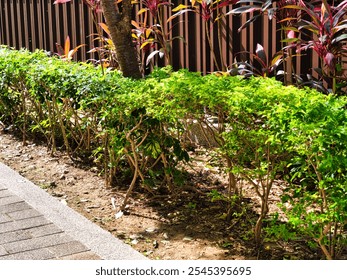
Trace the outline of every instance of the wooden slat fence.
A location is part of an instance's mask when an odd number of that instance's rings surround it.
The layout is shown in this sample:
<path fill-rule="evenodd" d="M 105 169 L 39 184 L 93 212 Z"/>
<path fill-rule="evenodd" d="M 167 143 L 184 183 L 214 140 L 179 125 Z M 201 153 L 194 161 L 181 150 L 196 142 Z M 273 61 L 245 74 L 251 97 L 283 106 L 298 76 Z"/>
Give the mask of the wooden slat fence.
<path fill-rule="evenodd" d="M 87 46 L 78 52 L 78 59 L 84 61 L 95 57 L 87 52 L 97 44 L 92 35 L 96 32 L 92 16 L 86 5 L 80 0 L 75 0 L 69 3 L 61 5 L 53 5 L 54 0 L 0 0 L 0 44 L 8 45 L 17 49 L 26 48 L 32 51 L 38 48 L 53 52 L 57 51 L 55 43 L 63 44 L 65 39 L 69 34 L 72 47 L 82 44 Z M 226 66 L 230 66 L 235 59 L 240 60 L 241 55 L 245 56 L 244 51 L 255 52 L 257 43 L 262 44 L 269 57 L 276 53 L 280 48 L 280 39 L 277 31 L 279 27 L 274 20 L 270 21 L 265 16 L 256 21 L 251 27 L 238 32 L 238 28 L 252 15 L 244 15 L 240 16 L 228 16 L 219 22 L 224 28 L 220 35 L 223 39 L 218 41 L 217 23 L 208 27 L 213 38 L 212 47 L 215 51 L 218 62 L 222 58 Z M 182 37 L 186 40 L 174 40 L 172 44 L 172 64 L 175 69 L 182 68 L 188 68 L 193 71 L 199 71 L 206 73 L 218 70 L 214 62 L 213 56 L 205 34 L 205 23 L 201 17 L 192 13 L 185 13 L 175 20 L 166 25 L 167 31 L 172 30 L 171 38 L 178 36 Z M 306 73 L 313 67 L 318 66 L 318 58 L 309 54 L 295 59 L 294 66 L 296 73 Z M 189 4 L 189 0 L 171 1 L 176 6 L 180 4 Z M 163 11 L 165 20 L 171 16 L 171 10 L 167 9 Z M 134 17 L 141 7 L 137 6 L 134 11 Z M 223 7 L 225 12 L 229 11 L 230 7 Z M 156 64 L 163 65 L 160 61 Z"/>

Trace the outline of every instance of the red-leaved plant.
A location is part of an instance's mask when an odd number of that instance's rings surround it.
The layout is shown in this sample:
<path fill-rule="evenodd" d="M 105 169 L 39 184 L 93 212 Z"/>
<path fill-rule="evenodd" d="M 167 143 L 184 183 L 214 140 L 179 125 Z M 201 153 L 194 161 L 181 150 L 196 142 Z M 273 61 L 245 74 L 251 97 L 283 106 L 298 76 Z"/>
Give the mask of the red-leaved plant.
<path fill-rule="evenodd" d="M 335 7 L 334 5 L 335 1 L 330 5 L 327 0 L 322 1 L 308 1 L 304 2 L 300 1 L 300 5 L 288 5 L 283 7 L 283 9 L 288 9 L 299 10 L 302 12 L 300 17 L 296 18 L 296 22 L 294 24 L 296 28 L 295 32 L 305 34 L 305 37 L 309 38 L 308 40 L 296 39 L 296 43 L 299 44 L 302 50 L 312 49 L 319 56 L 322 68 L 314 70 L 328 83 L 327 86 L 331 88 L 334 93 L 337 93 L 337 86 L 336 81 L 343 79 L 343 60 L 346 56 L 347 50 L 345 43 L 347 42 L 347 36 L 346 32 L 347 28 L 347 21 L 346 17 L 347 13 L 347 0 L 343 1 Z M 293 18 L 287 18 L 282 21 L 293 21 Z"/>
<path fill-rule="evenodd" d="M 154 56 L 158 55 L 166 60 L 166 64 L 171 64 L 171 41 L 177 38 L 171 38 L 172 27 L 171 29 L 164 20 L 160 11 L 162 8 L 171 6 L 170 2 L 162 0 L 141 0 L 133 3 L 140 4 L 144 7 L 138 11 L 137 16 L 142 20 L 138 21 L 132 20 L 133 30 L 133 36 L 139 47 L 142 64 L 143 68 L 150 63 Z M 150 16 L 152 16 L 152 21 L 149 20 Z"/>
<path fill-rule="evenodd" d="M 347 36 L 346 32 L 347 28 L 347 0 L 339 1 L 339 4 L 335 5 L 335 1 L 330 1 L 330 5 L 327 0 L 320 1 L 286 0 L 273 1 L 267 0 L 241 0 L 237 1 L 238 7 L 229 12 L 229 14 L 235 14 L 252 13 L 252 16 L 240 27 L 239 31 L 248 26 L 261 16 L 267 14 L 270 20 L 274 17 L 280 25 L 283 58 L 285 83 L 292 83 L 292 78 L 296 78 L 297 82 L 302 83 L 301 76 L 293 73 L 292 62 L 293 56 L 300 55 L 309 49 L 311 49 L 319 56 L 320 60 L 321 68 L 312 69 L 318 73 L 321 81 L 325 81 L 327 87 L 335 93 L 346 84 L 347 79 L 343 71 L 343 60 L 347 52 L 346 46 Z M 311 86 L 317 87 L 319 83 L 310 78 Z"/>

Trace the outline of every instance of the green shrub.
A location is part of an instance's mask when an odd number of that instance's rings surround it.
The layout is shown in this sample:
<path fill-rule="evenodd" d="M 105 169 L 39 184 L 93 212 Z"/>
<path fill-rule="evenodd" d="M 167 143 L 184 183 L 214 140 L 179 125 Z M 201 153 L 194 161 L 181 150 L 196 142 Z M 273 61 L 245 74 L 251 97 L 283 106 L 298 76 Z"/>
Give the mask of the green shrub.
<path fill-rule="evenodd" d="M 69 63 L 56 57 L 47 57 L 44 52 L 30 53 L 24 50 L 16 51 L 3 47 L 0 51 L 0 120 L 14 124 L 22 130 L 24 143 L 27 134 L 39 134 L 45 137 L 53 153 L 58 146 L 64 148 L 71 157 L 79 157 L 92 160 L 103 169 L 107 185 L 130 170 L 133 176 L 122 208 L 138 181 L 150 192 L 154 192 L 157 185 L 166 185 L 171 192 L 177 191 L 177 163 L 189 160 L 186 145 L 187 132 L 195 125 L 199 125 L 205 137 L 209 138 L 207 148 L 218 153 L 229 180 L 228 199 L 234 203 L 242 194 L 239 182 L 246 181 L 252 188 L 259 201 L 260 215 L 254 228 L 256 244 L 261 245 L 263 220 L 269 215 L 269 198 L 274 182 L 281 184 L 283 192 L 280 196 L 287 223 L 279 225 L 274 221 L 266 232 L 279 238 L 294 238 L 302 236 L 316 242 L 327 258 L 337 258 L 346 242 L 346 207 L 347 203 L 346 186 L 347 162 L 346 99 L 323 95 L 313 90 L 287 87 L 272 79 L 235 77 L 210 75 L 204 76 L 184 70 L 174 72 L 169 67 L 155 70 L 150 76 L 142 80 L 125 79 L 119 72 L 105 72 L 87 64 Z"/>

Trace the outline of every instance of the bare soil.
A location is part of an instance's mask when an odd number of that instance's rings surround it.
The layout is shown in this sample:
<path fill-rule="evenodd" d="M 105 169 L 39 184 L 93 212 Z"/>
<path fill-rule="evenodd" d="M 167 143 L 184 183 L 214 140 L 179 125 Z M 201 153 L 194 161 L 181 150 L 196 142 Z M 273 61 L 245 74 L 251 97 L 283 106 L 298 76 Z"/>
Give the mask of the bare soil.
<path fill-rule="evenodd" d="M 50 194 L 69 206 L 151 259 L 175 260 L 184 259 L 212 259 L 217 260 L 234 259 L 318 259 L 322 257 L 319 252 L 309 249 L 304 241 L 291 243 L 266 241 L 262 248 L 255 248 L 253 240 L 253 234 L 251 230 L 256 221 L 258 209 L 249 186 L 243 186 L 244 199 L 235 208 L 230 220 L 226 219 L 227 201 L 211 201 L 209 194 L 213 188 L 221 192 L 225 191 L 226 185 L 225 179 L 220 174 L 218 164 L 214 164 L 214 158 L 201 149 L 192 154 L 197 160 L 194 166 L 185 167 L 188 173 L 183 189 L 173 194 L 165 193 L 153 196 L 140 187 L 134 192 L 122 217 L 116 218 L 116 211 L 112 204 L 112 200 L 119 205 L 125 196 L 127 185 L 122 185 L 106 188 L 103 177 L 95 167 L 85 165 L 72 160 L 62 153 L 58 152 L 52 156 L 46 147 L 36 142 L 29 142 L 24 146 L 19 138 L 0 126 L 0 161 L 6 164 L 34 183 L 46 190 Z M 277 201 L 273 195 L 271 209 L 275 212 Z M 274 189 L 274 194 L 281 191 L 280 181 Z"/>

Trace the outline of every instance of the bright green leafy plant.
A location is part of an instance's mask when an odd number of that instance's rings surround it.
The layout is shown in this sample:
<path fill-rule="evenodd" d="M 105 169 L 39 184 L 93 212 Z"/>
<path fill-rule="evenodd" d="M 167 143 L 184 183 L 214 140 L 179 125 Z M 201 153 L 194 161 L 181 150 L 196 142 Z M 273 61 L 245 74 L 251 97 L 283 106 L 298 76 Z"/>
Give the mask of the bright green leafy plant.
<path fill-rule="evenodd" d="M 67 63 L 56 57 L 49 57 L 43 52 L 15 51 L 2 46 L 0 50 L 0 120 L 7 124 L 13 124 L 22 131 L 24 140 L 31 135 L 42 136 L 53 151 L 63 148 L 71 158 L 95 163 L 105 176 L 106 184 L 111 185 L 122 177 L 126 177 L 129 186 L 120 210 L 124 209 L 134 189 L 139 185 L 154 195 L 160 187 L 173 194 L 182 191 L 178 184 L 182 179 L 182 175 L 177 168 L 178 164 L 189 160 L 186 136 L 193 124 L 199 125 L 210 142 L 206 147 L 208 151 L 219 155 L 221 170 L 229 179 L 224 193 L 211 192 L 216 199 L 230 203 L 226 210 L 228 222 L 245 214 L 232 213 L 230 209 L 247 209 L 247 207 L 232 207 L 240 202 L 244 194 L 239 184 L 248 184 L 252 190 L 253 204 L 257 206 L 258 219 L 252 223 L 255 241 L 258 247 L 262 246 L 264 227 L 267 234 L 288 240 L 299 236 L 320 248 L 327 259 L 338 258 L 346 244 L 346 183 L 347 165 L 346 98 L 320 94 L 314 90 L 285 87 L 275 79 L 234 76 L 203 75 L 183 70 L 175 72 L 169 67 L 155 70 L 147 79 L 137 80 L 125 78 L 118 71 L 102 71 L 92 65 L 71 62 Z M 277 196 L 283 202 L 281 215 L 271 212 L 269 206 L 270 196 Z M 272 193 L 275 184 L 283 193 Z M 277 217 L 270 223 L 271 217 Z"/>

